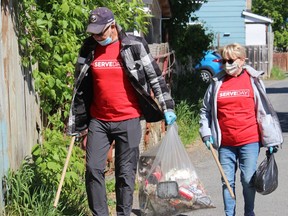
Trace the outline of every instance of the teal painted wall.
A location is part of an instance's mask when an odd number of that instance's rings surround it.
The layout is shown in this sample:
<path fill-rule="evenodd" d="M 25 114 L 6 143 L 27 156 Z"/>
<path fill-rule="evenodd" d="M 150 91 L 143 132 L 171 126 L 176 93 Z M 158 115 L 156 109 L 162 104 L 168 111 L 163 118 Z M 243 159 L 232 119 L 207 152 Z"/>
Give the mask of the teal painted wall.
<path fill-rule="evenodd" d="M 245 21 L 242 15 L 242 11 L 246 9 L 246 0 L 208 0 L 208 2 L 203 4 L 200 9 L 192 15 L 198 17 L 198 21 L 204 24 L 204 27 L 208 28 L 207 32 L 213 32 L 214 36 L 213 46 L 217 48 L 218 42 L 220 46 L 235 42 L 245 45 Z M 224 36 L 225 32 L 229 34 L 229 36 Z"/>

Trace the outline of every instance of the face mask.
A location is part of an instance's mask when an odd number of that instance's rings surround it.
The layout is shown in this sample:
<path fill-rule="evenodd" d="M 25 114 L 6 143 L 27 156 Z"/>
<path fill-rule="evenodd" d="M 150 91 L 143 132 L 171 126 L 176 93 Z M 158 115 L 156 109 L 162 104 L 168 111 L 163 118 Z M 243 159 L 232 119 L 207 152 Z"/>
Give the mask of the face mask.
<path fill-rule="evenodd" d="M 231 64 L 230 65 L 227 61 L 226 64 L 222 65 L 225 67 L 223 67 L 227 74 L 231 76 L 233 76 L 237 75 L 238 71 L 239 73 L 239 68 L 240 68 L 238 64 L 235 62 L 234 62 Z"/>
<path fill-rule="evenodd" d="M 110 44 L 111 42 L 112 44 L 112 39 L 110 36 L 108 37 L 104 40 L 100 41 L 96 41 L 102 46 L 106 46 Z"/>

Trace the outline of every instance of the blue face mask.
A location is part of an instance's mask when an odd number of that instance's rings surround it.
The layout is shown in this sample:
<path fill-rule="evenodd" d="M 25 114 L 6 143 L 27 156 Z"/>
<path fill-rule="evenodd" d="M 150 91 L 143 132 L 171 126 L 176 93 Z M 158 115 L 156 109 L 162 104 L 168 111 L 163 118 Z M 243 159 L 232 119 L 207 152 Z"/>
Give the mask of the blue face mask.
<path fill-rule="evenodd" d="M 112 44 L 112 39 L 110 36 L 108 37 L 104 40 L 100 41 L 97 40 L 98 43 L 102 46 L 106 46 L 110 44 L 111 42 Z"/>

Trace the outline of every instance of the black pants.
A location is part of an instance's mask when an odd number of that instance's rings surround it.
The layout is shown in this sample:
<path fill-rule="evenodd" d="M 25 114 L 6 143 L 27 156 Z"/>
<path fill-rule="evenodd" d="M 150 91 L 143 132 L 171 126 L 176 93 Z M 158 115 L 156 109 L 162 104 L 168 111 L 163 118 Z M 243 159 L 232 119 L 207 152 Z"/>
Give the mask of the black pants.
<path fill-rule="evenodd" d="M 111 144 L 115 139 L 115 175 L 116 183 L 115 187 L 116 191 L 116 206 L 117 216 L 123 215 L 130 216 L 133 203 L 133 195 L 135 182 L 135 178 L 139 156 L 139 145 L 141 137 L 141 127 L 139 118 L 135 118 L 124 121 L 114 122 L 108 122 L 92 119 L 90 123 L 89 128 L 86 150 L 86 188 L 89 206 L 94 216 L 109 216 L 107 201 L 105 182 L 105 177 L 104 173 L 106 166 L 107 155 Z"/>

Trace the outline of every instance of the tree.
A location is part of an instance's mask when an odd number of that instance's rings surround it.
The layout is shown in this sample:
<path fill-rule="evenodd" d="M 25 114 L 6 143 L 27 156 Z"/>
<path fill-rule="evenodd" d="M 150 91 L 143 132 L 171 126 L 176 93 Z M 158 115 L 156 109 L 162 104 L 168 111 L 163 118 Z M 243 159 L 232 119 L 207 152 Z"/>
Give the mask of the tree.
<path fill-rule="evenodd" d="M 30 65 L 38 64 L 38 69 L 31 71 L 35 81 L 35 86 L 36 90 L 40 96 L 40 105 L 47 120 L 43 125 L 56 129 L 62 130 L 65 126 L 65 120 L 68 116 L 72 97 L 72 91 L 74 79 L 74 67 L 77 58 L 78 52 L 84 38 L 88 36 L 85 30 L 87 25 L 89 12 L 97 6 L 105 6 L 111 8 L 115 14 L 115 19 L 126 29 L 133 28 L 146 33 L 148 23 L 146 17 L 151 17 L 142 10 L 143 4 L 140 0 L 125 1 L 127 0 L 62 0 L 22 0 L 18 6 L 18 34 L 21 53 L 22 61 L 24 67 L 30 67 Z"/>
<path fill-rule="evenodd" d="M 198 17 L 193 17 L 193 13 L 201 7 L 206 1 L 183 0 L 171 0 L 172 18 L 165 22 L 165 26 L 168 30 L 169 34 L 169 42 L 171 46 L 176 52 L 177 60 L 185 64 L 190 63 L 191 57 L 193 57 L 193 61 L 197 62 L 203 55 L 203 51 L 208 49 L 213 38 L 212 34 L 207 34 L 204 26 L 200 25 L 189 25 L 189 22 L 197 21 Z"/>
<path fill-rule="evenodd" d="M 288 10 L 287 6 L 288 4 L 288 0 L 268 0 L 270 1 L 262 0 L 253 0 L 252 7 L 252 11 L 255 13 L 260 15 L 269 17 L 273 19 L 272 28 L 274 32 L 275 37 L 274 38 L 274 46 L 275 46 L 277 50 L 281 51 L 286 52 L 288 47 Z"/>

